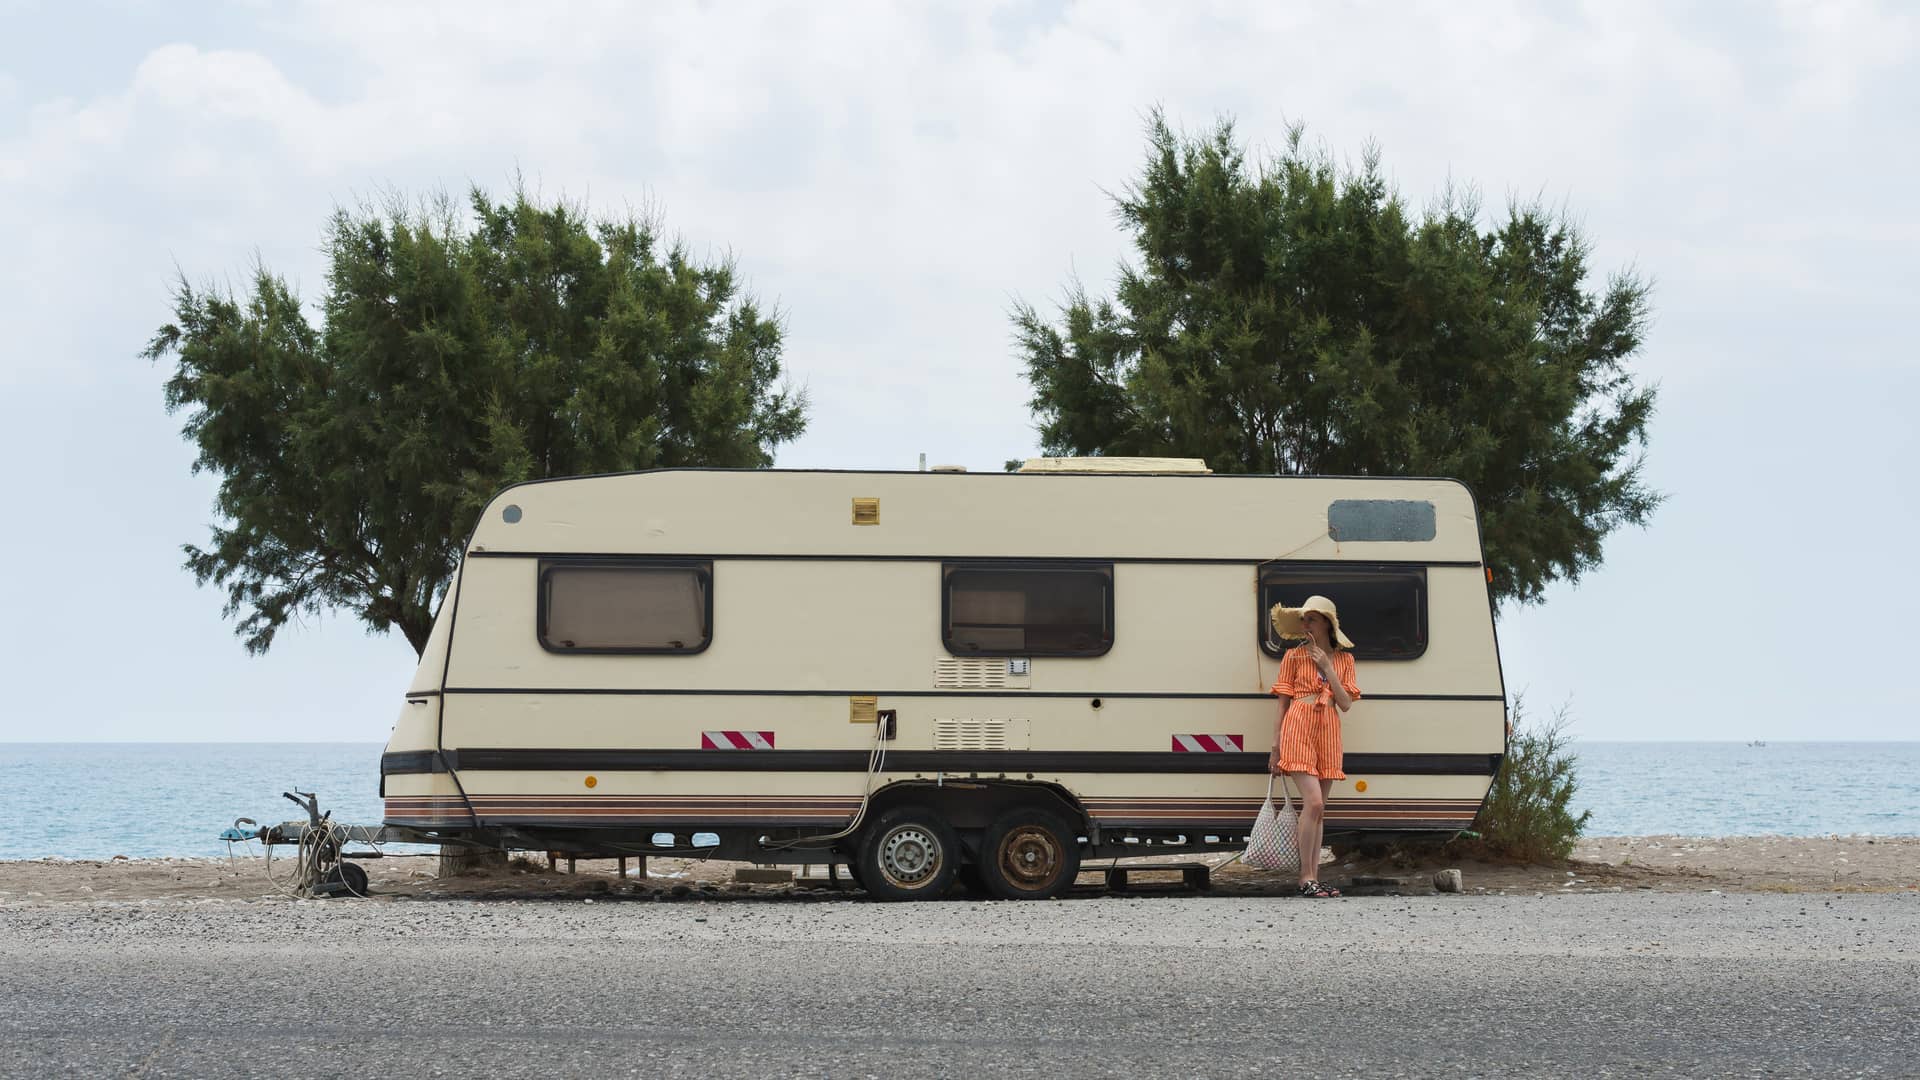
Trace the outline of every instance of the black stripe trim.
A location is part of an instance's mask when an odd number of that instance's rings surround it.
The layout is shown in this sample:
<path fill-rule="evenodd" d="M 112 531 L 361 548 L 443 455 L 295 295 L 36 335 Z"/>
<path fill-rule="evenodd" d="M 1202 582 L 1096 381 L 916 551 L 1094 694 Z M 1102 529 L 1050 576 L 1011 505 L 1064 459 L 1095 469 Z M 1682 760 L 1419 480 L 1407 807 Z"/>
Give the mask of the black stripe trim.
<path fill-rule="evenodd" d="M 529 687 L 447 687 L 445 694 L 492 695 L 722 696 L 765 697 L 830 697 L 873 696 L 893 698 L 1049 698 L 1183 700 L 1270 700 L 1274 695 L 1256 692 L 1186 692 L 1042 691 L 1005 689 L 878 690 L 870 689 L 781 689 Z M 1505 701 L 1502 694 L 1420 694 L 1362 693 L 1363 701 Z"/>
<path fill-rule="evenodd" d="M 836 553 L 737 553 L 573 552 L 470 549 L 466 554 L 471 558 L 516 559 L 577 559 L 630 558 L 691 559 L 717 561 L 941 562 L 960 561 L 986 563 L 1095 561 L 1105 563 L 1134 564 L 1235 565 L 1255 566 L 1277 562 L 1346 562 L 1323 555 L 1293 560 L 1275 560 L 1269 557 L 1083 556 L 1000 556 Z M 1478 560 L 1385 559 L 1370 557 L 1351 561 L 1379 565 L 1455 568 L 1482 568 L 1484 563 Z"/>
<path fill-rule="evenodd" d="M 447 771 L 437 752 L 430 751 L 389 752 L 383 753 L 381 759 L 381 773 L 383 777 L 390 775 L 442 773 Z"/>
<path fill-rule="evenodd" d="M 444 752 L 454 769 L 469 771 L 582 771 L 865 772 L 869 755 L 865 750 L 767 750 L 470 748 Z M 1151 751 L 899 751 L 887 754 L 884 770 L 895 773 L 1086 773 L 1259 774 L 1267 771 L 1267 753 L 1192 753 Z M 1493 775 L 1498 769 L 1500 754 L 1432 754 L 1357 753 L 1345 755 L 1344 770 L 1372 775 Z M 382 755 L 382 775 L 444 771 L 433 752 L 403 752 Z"/>

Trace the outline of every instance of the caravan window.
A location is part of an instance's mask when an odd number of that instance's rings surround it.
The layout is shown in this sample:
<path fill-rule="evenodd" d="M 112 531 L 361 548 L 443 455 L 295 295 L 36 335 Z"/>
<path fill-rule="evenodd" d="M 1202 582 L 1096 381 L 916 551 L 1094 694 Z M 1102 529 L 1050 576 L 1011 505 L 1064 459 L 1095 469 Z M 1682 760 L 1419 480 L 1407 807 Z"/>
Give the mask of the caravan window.
<path fill-rule="evenodd" d="M 1263 648 L 1276 657 L 1295 644 L 1276 639 L 1267 614 L 1275 602 L 1297 607 L 1309 596 L 1322 595 L 1332 600 L 1339 612 L 1343 632 L 1354 642 L 1353 657 L 1363 660 L 1413 659 L 1425 653 L 1427 642 L 1426 568 L 1421 566 L 1285 562 L 1267 564 L 1260 569 L 1258 626 Z"/>
<path fill-rule="evenodd" d="M 1099 656 L 1110 650 L 1113 643 L 1112 564 L 982 564 L 946 563 L 943 568 L 942 635 L 947 650 L 956 655 L 1023 656 Z"/>
<path fill-rule="evenodd" d="M 603 559 L 541 560 L 539 572 L 538 636 L 544 649 L 566 653 L 695 653 L 709 646 L 712 633 L 712 564 L 703 560 Z"/>

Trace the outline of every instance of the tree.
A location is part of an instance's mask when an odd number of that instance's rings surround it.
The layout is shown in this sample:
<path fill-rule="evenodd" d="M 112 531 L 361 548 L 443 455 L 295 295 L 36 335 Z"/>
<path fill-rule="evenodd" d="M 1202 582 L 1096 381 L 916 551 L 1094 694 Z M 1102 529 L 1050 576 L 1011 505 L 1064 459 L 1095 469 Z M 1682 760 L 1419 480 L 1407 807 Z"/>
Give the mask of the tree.
<path fill-rule="evenodd" d="M 1646 431 L 1657 391 L 1635 383 L 1625 364 L 1639 351 L 1650 314 L 1650 284 L 1630 272 L 1615 273 L 1598 292 L 1587 291 L 1589 244 L 1566 216 L 1516 202 L 1484 233 L 1477 198 L 1448 191 L 1425 214 L 1409 214 L 1370 146 L 1357 170 L 1308 147 L 1297 125 L 1272 161 L 1252 169 L 1227 120 L 1199 139 L 1176 135 L 1157 109 L 1149 121 L 1149 152 L 1141 177 L 1114 199 L 1117 218 L 1131 232 L 1139 263 L 1121 266 L 1115 299 L 1093 299 L 1071 284 L 1057 324 L 1020 302 L 1012 314 L 1046 454 L 1201 457 L 1218 473 L 1456 476 L 1475 490 L 1496 597 L 1534 603 L 1555 578 L 1574 579 L 1602 562 L 1602 540 L 1624 524 L 1644 525 L 1662 498 L 1642 480 Z"/>
<path fill-rule="evenodd" d="M 572 204 L 537 205 L 522 189 L 500 204 L 475 189 L 465 216 L 450 198 L 336 211 L 324 230 L 328 272 L 316 327 L 284 279 L 256 266 L 245 301 L 219 289 L 177 283 L 173 322 L 157 331 L 143 356 L 178 359 L 165 391 L 168 412 L 187 411 L 183 434 L 198 446 L 194 468 L 220 477 L 210 544 L 185 546 L 187 569 L 227 590 L 226 612 L 251 653 L 264 653 L 289 618 L 345 607 L 378 632 L 397 627 L 419 653 L 467 532 L 488 499 L 506 484 L 539 477 L 689 465 L 762 467 L 805 427 L 805 395 L 780 386 L 781 328 L 740 292 L 731 260 L 701 265 L 678 244 L 662 245 L 656 220 L 590 220 Z"/>

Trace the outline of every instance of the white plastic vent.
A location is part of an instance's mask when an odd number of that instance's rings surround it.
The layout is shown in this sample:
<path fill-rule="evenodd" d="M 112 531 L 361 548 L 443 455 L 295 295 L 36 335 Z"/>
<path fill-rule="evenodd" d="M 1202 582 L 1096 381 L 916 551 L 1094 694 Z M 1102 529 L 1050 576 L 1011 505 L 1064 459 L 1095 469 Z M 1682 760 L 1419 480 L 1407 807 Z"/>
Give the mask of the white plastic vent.
<path fill-rule="evenodd" d="M 1003 719 L 954 718 L 934 720 L 934 750 L 1003 750 L 1009 748 L 1008 721 Z"/>
<path fill-rule="evenodd" d="M 1005 658 L 947 657 L 936 658 L 934 674 L 934 687 L 944 689 L 1028 689 L 1031 684 L 1030 674 L 1009 675 L 1009 670 L 1016 665 Z M 1023 660 L 1017 666 L 1030 670 L 1027 663 Z"/>

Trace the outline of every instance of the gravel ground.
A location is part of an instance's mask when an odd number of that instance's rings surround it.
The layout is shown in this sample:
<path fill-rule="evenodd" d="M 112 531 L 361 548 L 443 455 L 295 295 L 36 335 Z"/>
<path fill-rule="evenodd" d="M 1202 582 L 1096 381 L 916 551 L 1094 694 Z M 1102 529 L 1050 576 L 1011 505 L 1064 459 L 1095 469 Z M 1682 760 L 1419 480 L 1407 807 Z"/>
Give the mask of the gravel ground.
<path fill-rule="evenodd" d="M 1630 890 L 1756 892 L 1892 892 L 1920 890 L 1920 837 L 1584 837 L 1569 862 L 1526 866 L 1464 862 L 1436 854 L 1418 862 L 1399 856 L 1329 861 L 1320 877 L 1343 885 L 1359 877 L 1394 877 L 1417 887 L 1441 867 L 1462 868 L 1468 890 L 1515 893 L 1540 891 L 1613 892 Z M 0 861 L 0 907 L 75 902 L 272 898 L 276 892 L 259 857 Z M 630 861 L 628 878 L 618 878 L 614 860 L 581 860 L 577 874 L 547 872 L 544 858 L 519 859 L 511 872 L 438 879 L 432 858 L 392 858 L 365 862 L 378 897 L 527 899 L 590 895 L 604 889 L 664 890 L 679 885 L 727 888 L 740 863 L 653 857 L 644 873 Z M 1289 892 L 1292 878 L 1227 864 L 1213 876 L 1222 893 L 1279 896 Z M 1103 861 L 1090 862 L 1082 885 L 1098 887 Z M 1167 856 L 1174 861 L 1227 862 L 1229 855 Z M 826 888 L 819 868 L 814 879 L 795 881 L 794 889 Z M 284 878 L 290 869 L 284 848 L 276 872 Z M 793 889 L 781 886 L 754 891 L 781 894 Z"/>
<path fill-rule="evenodd" d="M 428 1075 L 903 1076 L 976 1072 L 998 1076 L 1307 1075 L 1915 1075 L 1920 1069 L 1920 894 L 1734 894 L 1631 891 L 1616 893 L 1385 897 L 1322 901 L 1240 896 L 1077 899 L 1037 904 L 958 902 L 910 905 L 752 895 L 664 902 L 638 899 L 74 902 L 0 908 L 0 1076 Z"/>

